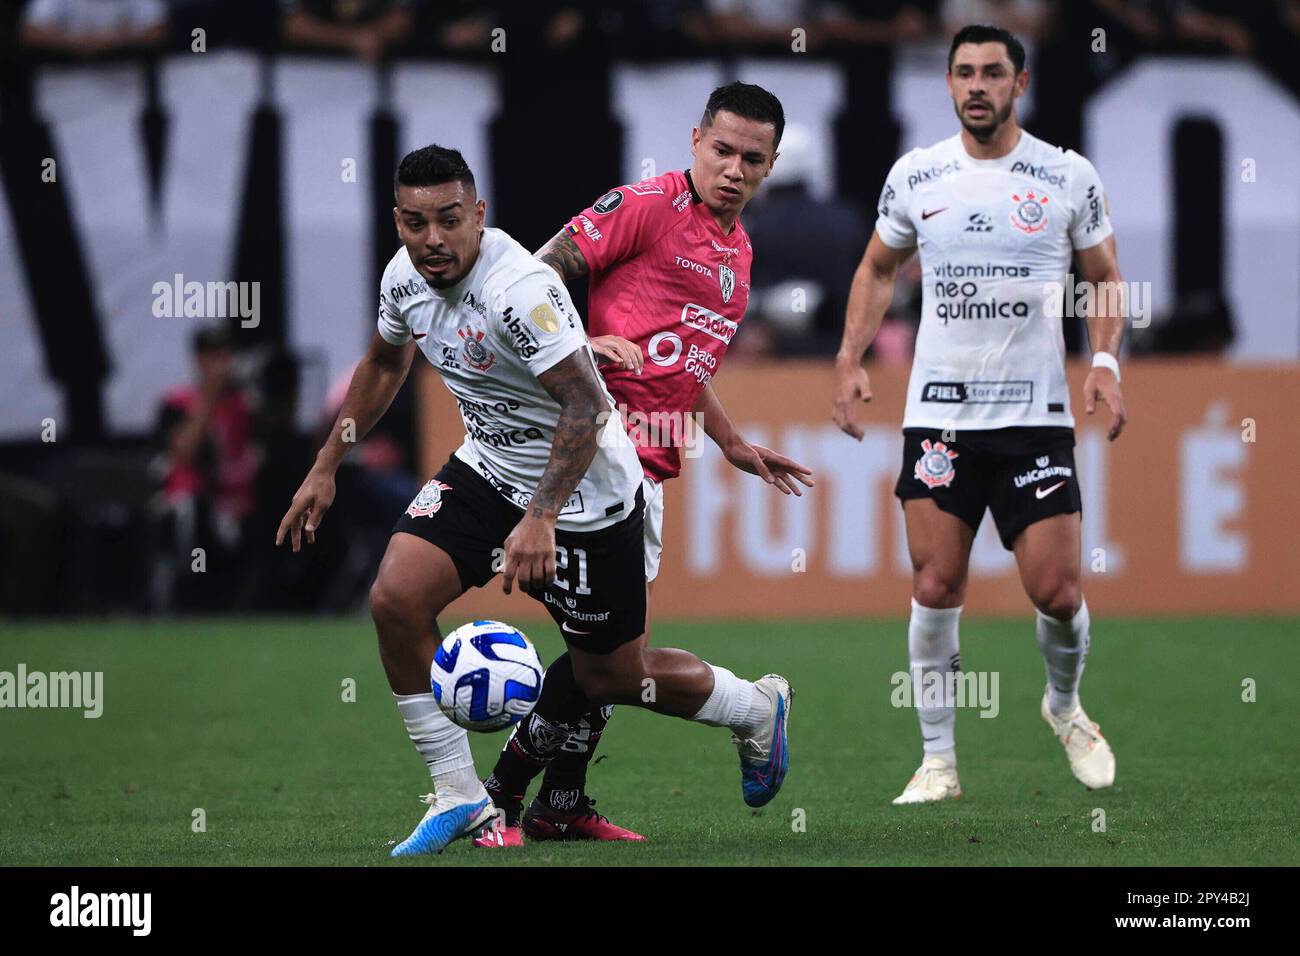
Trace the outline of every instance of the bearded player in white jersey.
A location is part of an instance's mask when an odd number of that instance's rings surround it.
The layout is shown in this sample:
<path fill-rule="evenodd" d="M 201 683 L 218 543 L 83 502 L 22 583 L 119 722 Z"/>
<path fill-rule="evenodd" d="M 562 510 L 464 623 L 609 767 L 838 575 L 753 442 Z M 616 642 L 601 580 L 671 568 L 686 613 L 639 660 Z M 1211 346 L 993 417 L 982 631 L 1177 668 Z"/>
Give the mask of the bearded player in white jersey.
<path fill-rule="evenodd" d="M 376 332 L 353 377 L 338 420 L 278 529 L 276 542 L 311 543 L 335 494 L 334 474 L 350 443 L 362 439 L 389 406 L 419 351 L 435 366 L 460 407 L 466 435 L 462 444 L 398 519 L 369 597 L 383 665 L 412 742 L 428 766 L 434 785 L 426 814 L 393 856 L 432 854 L 489 822 L 494 808 L 474 769 L 466 732 L 443 715 L 430 688 L 430 665 L 442 639 L 435 618 L 469 587 L 483 587 L 501 572 L 506 594 L 516 580 L 559 624 L 568 650 L 548 667 L 537 703 L 513 739 L 537 765 L 550 763 L 593 705 L 629 704 L 731 730 L 741 754 L 742 789 L 776 794 L 788 770 L 787 723 L 791 691 L 785 679 L 773 674 L 751 683 L 682 650 L 645 647 L 646 615 L 642 467 L 619 412 L 597 372 L 595 356 L 567 292 L 554 271 L 500 229 L 484 228 L 485 202 L 477 197 L 474 176 L 458 151 L 430 145 L 404 156 L 396 174 L 394 218 L 402 245 L 384 270 Z"/>
<path fill-rule="evenodd" d="M 904 459 L 895 494 L 902 500 L 914 581 L 907 645 L 924 746 L 924 759 L 894 804 L 912 804 L 961 797 L 955 750 L 955 674 L 959 671 L 958 632 L 973 538 L 986 509 L 991 510 L 1003 544 L 1014 553 L 1024 589 L 1037 610 L 1036 634 L 1048 675 L 1040 713 L 1064 746 L 1074 777 L 1091 789 L 1111 786 L 1116 760 L 1108 743 L 1080 706 L 1078 690 L 1089 645 L 1089 613 L 1081 591 L 1080 496 L 1076 474 L 1061 321 L 1048 299 L 1050 284 L 1062 288 L 1073 258 L 1084 281 L 1104 290 L 1121 290 L 1114 239 L 1101 183 L 1087 159 L 1037 139 L 1018 127 L 1015 104 L 1028 85 L 1023 45 L 999 27 L 970 26 L 957 33 L 950 50 L 947 82 L 961 127 L 958 134 L 927 148 L 914 149 L 895 162 L 881 196 L 876 226 L 853 282 L 837 369 L 833 416 L 840 429 L 861 440 L 855 409 L 872 395 L 861 361 L 890 303 L 897 270 L 919 249 L 923 274 L 922 313 L 903 423 Z M 1100 399 L 1109 409 L 1108 438 L 1117 439 L 1126 422 L 1118 365 L 1125 310 L 1111 295 L 1094 296 L 1086 321 L 1094 359 L 1084 385 L 1084 411 L 1092 415 Z"/>

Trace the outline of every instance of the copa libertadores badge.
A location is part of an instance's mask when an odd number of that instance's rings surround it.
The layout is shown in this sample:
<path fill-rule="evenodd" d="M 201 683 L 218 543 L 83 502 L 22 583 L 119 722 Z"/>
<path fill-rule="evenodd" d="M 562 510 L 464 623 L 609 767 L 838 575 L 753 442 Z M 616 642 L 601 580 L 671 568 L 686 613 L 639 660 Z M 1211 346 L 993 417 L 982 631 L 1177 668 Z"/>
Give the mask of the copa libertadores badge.
<path fill-rule="evenodd" d="M 597 201 L 592 207 L 595 212 L 601 215 L 607 214 L 615 210 L 622 202 L 624 197 L 621 190 L 616 189 L 608 192 Z"/>
<path fill-rule="evenodd" d="M 923 453 L 914 465 L 914 473 L 916 478 L 931 488 L 947 486 L 951 484 L 955 477 L 954 459 L 958 457 L 958 453 L 950 449 L 941 441 L 932 443 L 929 439 L 924 439 L 921 444 Z"/>

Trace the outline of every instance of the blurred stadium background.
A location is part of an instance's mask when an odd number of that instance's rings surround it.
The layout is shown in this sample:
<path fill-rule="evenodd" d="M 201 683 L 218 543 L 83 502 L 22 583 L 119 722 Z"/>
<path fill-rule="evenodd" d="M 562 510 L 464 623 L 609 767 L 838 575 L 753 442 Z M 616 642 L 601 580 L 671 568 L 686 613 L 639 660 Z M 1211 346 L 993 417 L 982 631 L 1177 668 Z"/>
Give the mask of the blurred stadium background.
<path fill-rule="evenodd" d="M 1295 415 L 1300 347 L 1300 2 L 1210 0 L 879 0 L 831 3 L 774 0 L 490 3 L 382 0 L 34 0 L 6 7 L 0 152 L 0 611 L 11 615 L 178 611 L 342 611 L 359 609 L 393 517 L 460 439 L 449 400 L 424 367 L 340 475 L 340 495 L 318 547 L 297 558 L 267 546 L 372 329 L 380 270 L 394 249 L 390 177 L 402 152 L 431 140 L 460 147 L 476 170 L 491 220 L 534 249 L 607 187 L 689 164 L 689 132 L 712 86 L 733 76 L 766 84 L 782 98 L 791 124 L 774 174 L 744 218 L 756 246 L 753 305 L 716 385 L 748 433 L 804 458 L 826 476 L 816 495 L 786 502 L 721 467 L 708 446 L 671 488 L 664 588 L 681 614 L 900 613 L 908 574 L 890 485 L 896 468 L 901 399 L 919 300 L 915 260 L 871 356 L 878 391 L 866 443 L 857 447 L 829 425 L 829 371 L 851 274 L 872 226 L 874 201 L 894 157 L 956 129 L 942 78 L 947 39 L 963 22 L 997 21 L 1026 37 L 1033 77 L 1021 121 L 1039 137 L 1086 153 L 1107 186 L 1125 278 L 1143 285 L 1145 313 L 1128 336 L 1131 431 L 1111 447 L 1089 421 L 1080 426 L 1087 560 L 1096 607 L 1132 611 L 1296 610 L 1300 605 L 1300 561 L 1291 539 L 1297 516 Z M 981 535 L 974 562 L 974 607 L 1009 610 L 1022 606 L 1012 564 L 991 535 Z M 1078 317 L 1062 320 L 1071 352 L 1087 351 Z M 204 384 L 220 396 L 202 422 Z M 205 572 L 192 572 L 194 548 L 203 548 Z"/>
<path fill-rule="evenodd" d="M 689 134 L 713 85 L 736 77 L 766 85 L 783 99 L 789 123 L 776 171 L 743 217 L 755 244 L 754 295 L 715 386 L 745 434 L 813 465 L 821 483 L 802 499 L 787 499 L 725 467 L 706 440 L 668 491 L 666 550 L 656 595 L 656 638 L 720 657 L 742 672 L 776 660 L 801 690 L 796 774 L 769 820 L 718 812 L 736 799 L 714 735 L 629 712 L 594 770 L 603 807 L 654 836 L 637 862 L 1295 863 L 1293 686 L 1275 681 L 1250 708 L 1242 688 L 1292 668 L 1300 588 L 1300 434 L 1300 0 L 676 0 L 483 3 L 472 0 L 33 0 L 5 5 L 0 40 L 0 669 L 106 671 L 109 720 L 6 713 L 0 862 L 371 862 L 414 812 L 409 790 L 420 777 L 371 646 L 364 600 L 394 518 L 462 436 L 450 397 L 419 363 L 391 411 L 340 472 L 338 497 L 314 547 L 297 556 L 270 547 L 276 525 L 312 458 L 373 327 L 381 268 L 397 246 L 390 213 L 392 172 L 403 151 L 434 140 L 464 150 L 496 224 L 533 249 L 610 186 L 689 165 Z M 1095 839 L 1095 796 L 1074 788 L 1036 714 L 1042 674 L 1014 565 L 985 525 L 974 552 L 962 659 L 1004 675 L 1004 721 L 962 720 L 974 757 L 962 773 L 972 800 L 903 818 L 887 807 L 915 758 L 915 717 L 890 707 L 888 674 L 904 668 L 909 575 L 894 484 L 902 403 L 921 291 L 914 262 L 869 359 L 876 396 L 861 445 L 830 425 L 831 366 L 851 275 L 872 227 L 876 197 L 895 157 L 957 130 L 942 78 L 949 36 L 974 20 L 1007 26 L 1028 41 L 1032 84 L 1020 118 L 1031 133 L 1089 156 L 1106 184 L 1124 274 L 1144 296 L 1123 366 L 1131 426 L 1116 445 L 1080 415 L 1086 586 L 1098 636 L 1083 691 L 1119 752 L 1122 786 L 1105 797 L 1112 833 Z M 530 600 L 491 588 L 464 598 L 443 629 L 488 612 L 528 626 L 549 661 L 559 643 Z M 1081 320 L 1063 318 L 1077 390 L 1088 353 Z M 222 840 L 191 840 L 191 807 L 226 821 Z M 589 847 L 567 861 L 619 862 L 618 848 Z M 811 830 L 790 832 L 788 802 L 808 811 Z M 482 762 L 501 742 L 475 734 Z"/>

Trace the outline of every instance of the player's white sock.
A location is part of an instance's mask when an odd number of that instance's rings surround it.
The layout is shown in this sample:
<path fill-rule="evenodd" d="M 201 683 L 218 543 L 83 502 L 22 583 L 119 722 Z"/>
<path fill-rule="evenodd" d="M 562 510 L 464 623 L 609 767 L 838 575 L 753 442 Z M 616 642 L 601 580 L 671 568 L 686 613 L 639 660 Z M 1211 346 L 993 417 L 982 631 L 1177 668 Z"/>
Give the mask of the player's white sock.
<path fill-rule="evenodd" d="M 1037 614 L 1036 632 L 1037 642 L 1046 666 L 1048 689 L 1048 707 L 1056 717 L 1067 717 L 1079 704 L 1078 690 L 1090 644 L 1090 618 L 1086 602 L 1081 599 L 1079 609 L 1071 620 L 1061 620 L 1045 615 L 1040 610 Z"/>
<path fill-rule="evenodd" d="M 440 708 L 432 693 L 409 695 L 393 694 L 409 735 L 428 767 L 437 790 L 453 790 L 468 797 L 476 795 L 481 785 L 475 772 L 467 732 L 450 721 Z"/>
<path fill-rule="evenodd" d="M 956 712 L 954 694 L 955 686 L 949 675 L 960 670 L 958 628 L 962 607 L 940 609 L 924 607 L 913 599 L 908 631 L 909 662 L 912 679 L 914 700 L 920 721 L 924 751 L 928 754 L 951 756 L 954 763 Z M 943 691 L 940 706 L 924 706 L 933 702 L 935 680 L 939 681 Z"/>
<path fill-rule="evenodd" d="M 753 736 L 771 716 L 771 702 L 763 692 L 757 690 L 753 682 L 737 677 L 732 671 L 706 663 L 712 671 L 714 678 L 713 690 L 703 706 L 691 719 L 709 725 L 726 727 L 742 738 Z"/>

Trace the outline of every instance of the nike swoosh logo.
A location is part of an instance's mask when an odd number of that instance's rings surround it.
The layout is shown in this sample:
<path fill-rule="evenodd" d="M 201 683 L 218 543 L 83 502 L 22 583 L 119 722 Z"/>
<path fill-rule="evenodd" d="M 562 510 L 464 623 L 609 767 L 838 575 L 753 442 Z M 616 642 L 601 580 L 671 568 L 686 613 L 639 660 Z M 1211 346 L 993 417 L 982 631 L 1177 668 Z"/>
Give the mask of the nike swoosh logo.
<path fill-rule="evenodd" d="M 561 624 L 562 632 L 582 636 L 587 636 L 592 633 L 589 631 L 579 631 L 572 628 L 567 625 L 567 622 Z"/>
<path fill-rule="evenodd" d="M 928 737 L 923 735 L 923 741 L 928 742 L 933 741 L 939 739 L 939 735 Z"/>
<path fill-rule="evenodd" d="M 922 219 L 927 220 L 933 216 L 937 215 L 942 212 L 947 211 L 948 207 L 944 207 L 937 210 L 929 211 L 922 211 Z"/>
<path fill-rule="evenodd" d="M 1064 480 L 1046 489 L 1038 488 L 1035 490 L 1036 498 L 1041 500 L 1066 484 Z"/>
<path fill-rule="evenodd" d="M 428 333 L 412 333 L 413 338 L 417 340 L 425 337 Z"/>

